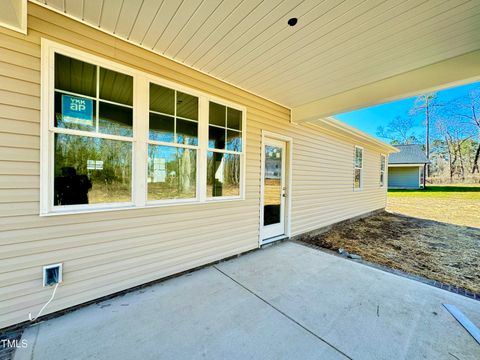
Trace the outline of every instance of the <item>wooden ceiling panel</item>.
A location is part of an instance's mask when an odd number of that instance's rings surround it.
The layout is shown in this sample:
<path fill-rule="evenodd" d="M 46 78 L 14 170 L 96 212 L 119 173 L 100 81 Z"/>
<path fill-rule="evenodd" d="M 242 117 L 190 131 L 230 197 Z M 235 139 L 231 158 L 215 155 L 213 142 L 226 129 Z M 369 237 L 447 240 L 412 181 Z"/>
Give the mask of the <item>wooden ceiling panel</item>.
<path fill-rule="evenodd" d="M 102 15 L 101 13 L 100 23 L 99 27 L 106 31 L 111 32 L 109 33 L 114 33 L 118 21 L 119 15 L 123 5 L 124 0 L 103 0 L 102 9 Z"/>
<path fill-rule="evenodd" d="M 106 2 L 106 0 L 83 0 L 83 20 L 88 24 L 97 27 L 100 25 L 100 20 L 102 16 L 104 1 Z M 108 16 L 108 13 L 105 14 Z"/>
<path fill-rule="evenodd" d="M 74 17 L 152 51 L 287 106 L 293 107 L 344 92 L 480 48 L 480 0 L 371 0 L 355 1 L 333 0 L 241 0 L 237 1 L 217 0 L 77 0 L 34 0 L 43 5 Z M 297 16 L 298 24 L 293 27 L 288 26 L 287 19 Z"/>
<path fill-rule="evenodd" d="M 478 6 L 473 8 L 471 2 L 445 12 L 442 15 L 425 20 L 417 17 L 409 18 L 407 22 L 409 26 L 408 28 L 401 28 L 392 23 L 392 33 L 378 32 L 371 36 L 365 35 L 361 39 L 356 38 L 324 51 L 319 55 L 301 57 L 298 67 L 311 70 L 300 73 L 290 72 L 282 78 L 280 82 L 288 82 L 296 92 L 300 88 L 307 89 L 309 84 L 313 82 L 320 83 L 324 86 L 327 79 L 334 79 L 340 87 L 341 76 L 346 74 L 359 73 L 358 67 L 363 63 L 371 64 L 374 71 L 376 65 L 384 64 L 390 67 L 391 75 L 409 70 L 401 70 L 388 64 L 388 59 L 403 57 L 403 64 L 409 69 L 429 64 L 425 57 L 432 55 L 430 46 L 436 47 L 443 46 L 449 49 L 452 45 L 449 35 L 454 31 L 464 32 L 479 23 Z M 267 86 L 272 90 L 281 85 L 276 73 L 270 72 L 268 77 L 257 74 L 257 84 L 246 84 L 245 86 L 255 87 L 259 86 L 259 91 L 267 91 Z M 286 73 L 288 68 L 277 63 L 273 70 Z M 377 80 L 375 73 L 371 71 L 372 79 Z M 414 45 L 416 51 L 407 51 Z M 323 69 L 323 71 L 315 71 L 315 67 Z M 263 86 L 259 85 L 259 81 L 263 81 Z M 474 41 L 470 35 L 467 39 Z"/>

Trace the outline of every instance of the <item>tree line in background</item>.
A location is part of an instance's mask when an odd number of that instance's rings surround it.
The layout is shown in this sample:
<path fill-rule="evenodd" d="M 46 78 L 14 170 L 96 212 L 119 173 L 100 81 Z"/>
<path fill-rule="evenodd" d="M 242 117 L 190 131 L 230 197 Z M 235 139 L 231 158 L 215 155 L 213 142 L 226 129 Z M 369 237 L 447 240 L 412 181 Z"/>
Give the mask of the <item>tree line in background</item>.
<path fill-rule="evenodd" d="M 476 87 L 465 96 L 442 103 L 435 92 L 418 96 L 409 112 L 403 116 L 398 116 L 389 122 L 386 127 L 380 126 L 377 130 L 377 136 L 389 140 L 392 145 L 405 144 L 421 144 L 427 156 L 431 162 L 427 170 L 427 178 L 429 182 L 438 183 L 463 183 L 480 182 L 480 87 Z M 416 130 L 417 120 L 419 116 L 423 119 L 424 133 L 420 137 Z"/>

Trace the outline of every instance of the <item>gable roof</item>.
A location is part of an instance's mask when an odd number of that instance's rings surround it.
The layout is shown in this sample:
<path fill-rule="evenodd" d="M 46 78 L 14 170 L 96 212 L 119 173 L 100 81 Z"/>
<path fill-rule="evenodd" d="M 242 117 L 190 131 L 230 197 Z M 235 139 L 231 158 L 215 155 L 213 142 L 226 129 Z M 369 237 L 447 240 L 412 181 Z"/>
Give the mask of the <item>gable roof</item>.
<path fill-rule="evenodd" d="M 406 145 L 394 145 L 397 149 L 401 150 L 399 152 L 391 154 L 389 157 L 389 164 L 424 164 L 429 163 L 429 161 L 424 153 L 421 148 L 420 144 L 410 144 Z"/>

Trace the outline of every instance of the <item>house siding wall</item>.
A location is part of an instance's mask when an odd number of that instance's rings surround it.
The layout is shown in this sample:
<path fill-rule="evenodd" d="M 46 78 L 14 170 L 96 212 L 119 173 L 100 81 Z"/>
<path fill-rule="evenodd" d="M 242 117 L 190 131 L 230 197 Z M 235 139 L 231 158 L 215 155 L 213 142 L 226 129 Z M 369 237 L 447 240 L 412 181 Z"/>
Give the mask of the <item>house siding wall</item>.
<path fill-rule="evenodd" d="M 290 110 L 283 107 L 125 42 L 37 5 L 28 3 L 28 36 L 0 28 L 0 277 L 0 328 L 27 320 L 29 311 L 35 313 L 49 299 L 52 289 L 42 287 L 42 265 L 64 262 L 64 281 L 45 313 L 56 311 L 258 247 L 261 162 L 261 133 L 263 129 L 293 137 L 291 235 L 295 235 L 386 206 L 385 188 L 379 188 L 380 150 L 360 143 L 364 148 L 364 190 L 353 192 L 353 165 L 354 143 L 350 137 L 334 133 L 315 125 L 295 125 L 290 123 Z M 39 217 L 40 171 L 40 44 L 42 37 L 73 47 L 246 106 L 247 111 L 246 182 L 246 200 L 240 201 L 174 206 L 44 217 Z"/>
<path fill-rule="evenodd" d="M 413 167 L 389 167 L 388 182 L 388 188 L 409 188 L 416 189 L 420 188 L 419 181 L 419 170 L 420 170 L 418 166 Z"/>

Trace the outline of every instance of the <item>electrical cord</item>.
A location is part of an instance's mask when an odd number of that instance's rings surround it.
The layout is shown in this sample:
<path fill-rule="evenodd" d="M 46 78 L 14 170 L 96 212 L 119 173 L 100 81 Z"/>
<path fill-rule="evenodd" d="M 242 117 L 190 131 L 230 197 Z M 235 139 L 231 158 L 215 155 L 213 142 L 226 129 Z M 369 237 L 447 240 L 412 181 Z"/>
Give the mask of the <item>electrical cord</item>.
<path fill-rule="evenodd" d="M 54 297 L 59 284 L 58 282 L 57 284 L 56 284 L 51 297 L 48 301 L 40 310 L 36 317 L 32 319 L 32 315 L 30 311 L 29 315 L 29 320 L 33 322 L 34 321 L 41 315 L 44 310 L 49 304 L 53 299 Z"/>

